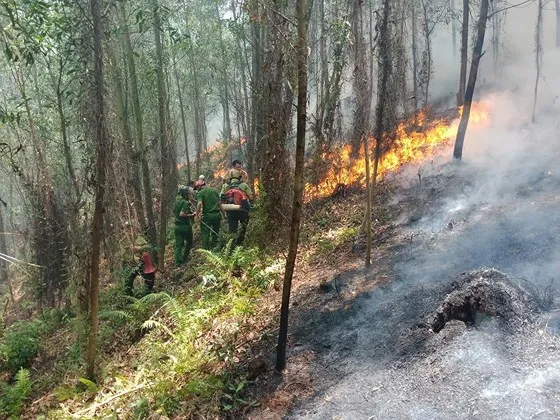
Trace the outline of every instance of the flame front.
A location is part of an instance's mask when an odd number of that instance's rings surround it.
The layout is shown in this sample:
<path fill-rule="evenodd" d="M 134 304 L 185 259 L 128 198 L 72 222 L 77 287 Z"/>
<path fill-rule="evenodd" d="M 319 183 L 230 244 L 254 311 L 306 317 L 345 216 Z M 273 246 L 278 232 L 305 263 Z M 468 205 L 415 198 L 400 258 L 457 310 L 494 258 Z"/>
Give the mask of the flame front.
<path fill-rule="evenodd" d="M 397 170 L 404 164 L 418 162 L 435 154 L 456 135 L 459 122 L 459 118 L 451 121 L 444 119 L 427 122 L 425 113 L 420 113 L 414 121 L 400 123 L 395 131 L 396 137 L 390 149 L 381 156 L 378 165 L 377 178 L 381 178 L 389 172 Z M 316 185 L 309 183 L 305 185 L 305 201 L 308 202 L 314 199 L 331 196 L 337 186 L 358 184 L 365 187 L 365 164 L 364 151 L 362 146 L 358 158 L 353 158 L 351 145 L 343 145 L 330 152 L 321 155 L 321 160 L 327 162 L 331 165 L 323 179 Z M 489 120 L 489 104 L 482 102 L 472 104 L 469 122 L 479 127 Z M 369 144 L 370 168 L 373 177 L 373 159 L 375 147 L 375 139 L 370 138 Z M 413 130 L 409 127 L 419 127 Z M 458 115 L 462 114 L 461 108 Z"/>

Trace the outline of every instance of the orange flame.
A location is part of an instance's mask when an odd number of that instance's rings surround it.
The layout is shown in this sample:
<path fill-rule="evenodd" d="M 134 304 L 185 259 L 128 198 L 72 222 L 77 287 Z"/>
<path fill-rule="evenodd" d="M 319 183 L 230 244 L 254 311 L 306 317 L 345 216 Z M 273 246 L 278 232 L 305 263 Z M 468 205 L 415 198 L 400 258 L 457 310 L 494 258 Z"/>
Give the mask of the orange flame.
<path fill-rule="evenodd" d="M 435 154 L 455 136 L 459 123 L 459 118 L 451 122 L 443 118 L 435 121 L 427 122 L 425 113 L 420 113 L 414 121 L 400 123 L 396 130 L 396 139 L 390 149 L 379 160 L 377 175 L 379 179 L 385 176 L 388 172 L 395 171 L 404 164 L 422 161 L 424 159 Z M 358 160 L 351 156 L 352 149 L 350 145 L 343 145 L 328 153 L 322 155 L 321 160 L 332 163 L 323 180 L 316 185 L 308 183 L 305 187 L 305 203 L 317 198 L 330 196 L 339 185 L 346 185 L 359 184 L 365 187 L 365 162 L 363 149 L 361 147 Z M 472 104 L 469 122 L 476 126 L 480 126 L 489 120 L 489 104 L 482 102 Z M 370 168 L 373 175 L 373 159 L 375 147 L 375 139 L 370 138 L 370 148 L 369 152 L 371 163 Z M 415 126 L 421 129 L 411 130 Z M 463 114 L 460 108 L 459 115 Z"/>

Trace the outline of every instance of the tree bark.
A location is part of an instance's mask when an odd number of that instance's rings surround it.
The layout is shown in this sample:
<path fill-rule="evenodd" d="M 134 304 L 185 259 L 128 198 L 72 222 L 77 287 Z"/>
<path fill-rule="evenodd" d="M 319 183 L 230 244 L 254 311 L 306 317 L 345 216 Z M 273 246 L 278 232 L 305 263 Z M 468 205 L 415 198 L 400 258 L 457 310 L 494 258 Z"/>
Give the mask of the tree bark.
<path fill-rule="evenodd" d="M 303 203 L 304 181 L 304 170 L 305 138 L 307 115 L 307 37 L 306 0 L 298 0 L 297 5 L 298 28 L 297 69 L 298 91 L 296 150 L 296 159 L 294 177 L 294 194 L 289 242 L 289 248 L 284 277 L 279 335 L 277 351 L 276 370 L 283 371 L 286 365 L 286 347 L 288 326 L 289 304 L 292 280 L 296 261 Z"/>
<path fill-rule="evenodd" d="M 457 96 L 457 103 L 458 107 L 464 106 L 465 96 L 466 79 L 467 69 L 468 52 L 469 12 L 469 0 L 463 0 L 463 18 L 462 22 L 461 43 L 461 62 L 459 84 L 459 90 Z"/>
<path fill-rule="evenodd" d="M 95 123 L 95 134 L 97 142 L 96 181 L 95 202 L 91 236 L 92 240 L 90 275 L 89 335 L 88 342 L 86 377 L 91 380 L 95 380 L 95 372 L 97 349 L 98 321 L 99 275 L 100 250 L 101 246 L 103 223 L 103 206 L 104 202 L 107 150 L 107 136 L 105 126 L 105 121 L 103 97 L 103 60 L 102 41 L 103 31 L 101 17 L 101 0 L 90 0 L 93 26 L 94 66 L 94 103 L 93 116 Z"/>
<path fill-rule="evenodd" d="M 479 19 L 477 26 L 477 36 L 475 46 L 473 52 L 472 60 L 468 82 L 465 93 L 465 98 L 463 111 L 458 129 L 453 155 L 455 159 L 462 159 L 462 154 L 464 141 L 468 125 L 471 107 L 477 78 L 478 68 L 482 54 L 482 49 L 484 44 L 484 40 L 488 16 L 489 0 L 482 0 L 481 5 Z"/>
<path fill-rule="evenodd" d="M 148 161 L 146 157 L 146 144 L 143 130 L 142 111 L 140 104 L 140 99 L 134 54 L 130 37 L 126 14 L 125 0 L 117 2 L 120 19 L 123 26 L 123 37 L 125 53 L 125 57 L 129 73 L 132 101 L 132 108 L 134 114 L 139 153 L 142 170 L 142 181 L 144 193 L 144 204 L 147 220 L 148 240 L 154 249 L 157 245 L 157 237 L 153 207 L 152 191 Z"/>

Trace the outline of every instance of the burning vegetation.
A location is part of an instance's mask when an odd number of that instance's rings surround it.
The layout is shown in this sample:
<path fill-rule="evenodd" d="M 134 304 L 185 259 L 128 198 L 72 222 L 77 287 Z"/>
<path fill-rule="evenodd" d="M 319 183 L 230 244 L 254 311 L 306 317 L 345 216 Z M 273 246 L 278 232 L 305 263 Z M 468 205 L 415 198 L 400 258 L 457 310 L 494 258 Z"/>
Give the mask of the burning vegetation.
<path fill-rule="evenodd" d="M 445 117 L 429 121 L 425 112 L 421 112 L 415 119 L 402 122 L 398 125 L 394 133 L 395 139 L 389 149 L 382 154 L 379 163 L 377 177 L 381 178 L 389 172 L 397 170 L 404 164 L 418 162 L 438 153 L 442 146 L 449 144 L 456 134 L 459 123 L 459 118 L 452 119 Z M 341 185 L 349 186 L 356 184 L 365 186 L 366 167 L 363 148 L 361 149 L 357 159 L 352 156 L 352 145 L 346 144 L 334 148 L 331 152 L 325 153 L 320 156 L 321 160 L 331 165 L 322 180 L 317 184 L 307 183 L 305 187 L 305 201 L 308 202 L 314 199 L 330 196 Z M 490 111 L 490 104 L 484 100 L 473 104 L 470 116 L 470 120 L 474 127 L 483 125 L 489 121 Z M 374 154 L 376 140 L 371 138 L 369 143 L 370 159 Z"/>

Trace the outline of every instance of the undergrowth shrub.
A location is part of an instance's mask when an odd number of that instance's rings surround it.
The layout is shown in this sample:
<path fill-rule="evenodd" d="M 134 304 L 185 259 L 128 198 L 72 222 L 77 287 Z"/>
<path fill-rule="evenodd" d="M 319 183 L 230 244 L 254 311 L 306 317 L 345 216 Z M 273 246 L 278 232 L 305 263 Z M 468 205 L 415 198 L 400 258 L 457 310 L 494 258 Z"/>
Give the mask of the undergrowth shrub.
<path fill-rule="evenodd" d="M 182 295 L 174 296 L 164 293 L 149 294 L 139 299 L 127 298 L 127 304 L 121 306 L 121 302 L 113 301 L 115 305 L 105 305 L 100 313 L 102 323 L 111 325 L 116 331 L 137 328 L 146 334 L 134 349 L 134 360 L 129 362 L 135 367 L 135 374 L 130 376 L 115 374 L 112 392 L 126 395 L 103 406 L 97 415 L 110 414 L 117 408 L 133 418 L 146 418 L 152 414 L 168 418 L 217 418 L 224 414 L 233 415 L 244 406 L 252 404 L 243 398 L 247 383 L 244 377 L 245 370 L 237 367 L 253 330 L 259 317 L 257 304 L 264 291 L 278 281 L 282 264 L 265 257 L 256 249 L 232 249 L 230 244 L 220 253 L 197 251 L 201 261 L 194 269 L 199 282 L 192 282 Z M 269 314 L 263 307 L 263 314 Z M 56 417 L 59 413 L 51 413 Z"/>
<path fill-rule="evenodd" d="M 47 333 L 49 329 L 47 323 L 39 319 L 28 321 L 22 321 L 16 322 L 5 329 L 0 344 L 0 369 L 7 371 L 13 374 L 19 371 L 21 367 L 25 368 L 29 367 L 32 361 L 37 354 L 40 348 L 39 340 L 43 334 Z"/>
<path fill-rule="evenodd" d="M 0 418 L 18 419 L 23 409 L 23 405 L 30 393 L 32 388 L 32 384 L 29 371 L 22 368 L 17 373 L 15 377 L 14 383 L 10 385 L 0 381 Z"/>
<path fill-rule="evenodd" d="M 199 250 L 204 261 L 195 269 L 202 281 L 181 297 L 175 298 L 163 294 L 149 295 L 139 301 L 146 303 L 149 299 L 162 305 L 159 311 L 144 323 L 144 328 L 152 330 L 146 344 L 145 359 L 142 364 L 149 367 L 145 380 L 153 383 L 150 390 L 152 404 L 151 411 L 158 411 L 172 417 L 179 412 L 183 415 L 199 414 L 201 410 L 214 417 L 221 410 L 235 411 L 245 402 L 240 395 L 245 387 L 243 378 L 232 378 L 227 372 L 232 370 L 239 360 L 238 346 L 241 338 L 253 329 L 252 322 L 259 296 L 279 279 L 279 265 L 269 259 L 264 259 L 257 249 L 232 249 L 230 244 L 220 253 Z M 145 401 L 141 400 L 142 411 L 145 409 Z"/>

